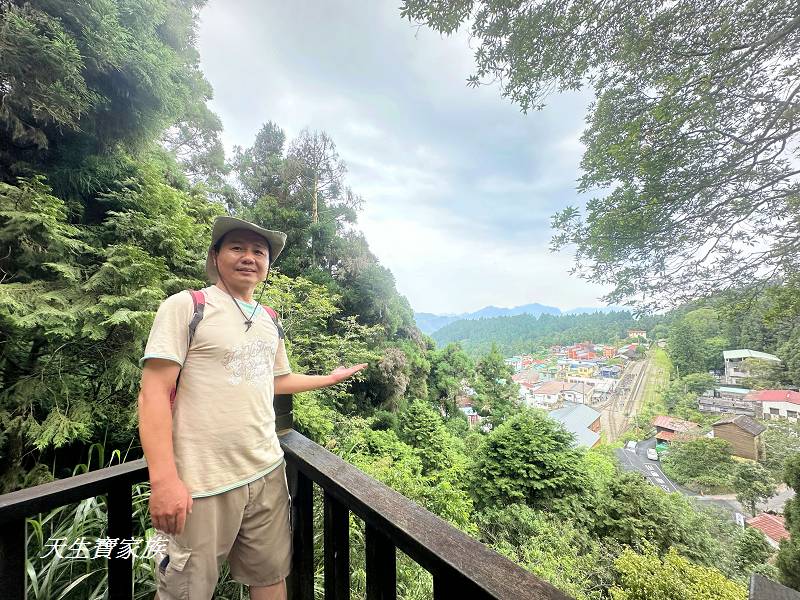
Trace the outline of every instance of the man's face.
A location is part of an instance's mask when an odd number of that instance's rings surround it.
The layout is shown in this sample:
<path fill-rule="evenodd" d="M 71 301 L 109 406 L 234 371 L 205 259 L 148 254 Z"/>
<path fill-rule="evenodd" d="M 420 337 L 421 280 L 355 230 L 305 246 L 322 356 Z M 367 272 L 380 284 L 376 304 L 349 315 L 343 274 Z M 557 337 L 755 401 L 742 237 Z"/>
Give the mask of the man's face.
<path fill-rule="evenodd" d="M 266 278 L 269 262 L 269 248 L 264 238 L 248 230 L 233 230 L 224 236 L 216 261 L 219 274 L 225 283 L 235 286 L 255 287 L 258 283 Z"/>

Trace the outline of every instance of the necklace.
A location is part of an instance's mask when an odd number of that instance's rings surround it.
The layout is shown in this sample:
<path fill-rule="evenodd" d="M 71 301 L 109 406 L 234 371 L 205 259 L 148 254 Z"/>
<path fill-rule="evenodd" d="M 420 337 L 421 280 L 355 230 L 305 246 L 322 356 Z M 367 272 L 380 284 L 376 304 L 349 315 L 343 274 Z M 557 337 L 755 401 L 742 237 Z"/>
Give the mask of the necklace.
<path fill-rule="evenodd" d="M 228 291 L 228 287 L 222 278 L 220 277 L 226 292 L 231 298 L 244 319 L 245 330 L 247 333 L 253 324 L 253 318 L 256 311 L 257 311 L 266 286 L 266 280 L 265 280 L 258 298 L 252 311 L 249 318 L 247 316 L 234 296 Z"/>

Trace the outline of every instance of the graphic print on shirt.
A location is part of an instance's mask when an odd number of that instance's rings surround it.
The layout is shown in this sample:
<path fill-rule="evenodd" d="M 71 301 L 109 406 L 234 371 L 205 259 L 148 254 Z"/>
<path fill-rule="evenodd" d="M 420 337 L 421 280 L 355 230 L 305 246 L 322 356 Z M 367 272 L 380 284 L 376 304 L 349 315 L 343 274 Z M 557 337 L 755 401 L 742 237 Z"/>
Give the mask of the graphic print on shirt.
<path fill-rule="evenodd" d="M 256 340 L 248 343 L 237 345 L 225 354 L 222 364 L 230 374 L 228 380 L 231 385 L 238 385 L 244 381 L 258 383 L 266 382 L 268 373 L 271 373 L 271 359 L 276 354 L 277 344 L 262 340 Z"/>

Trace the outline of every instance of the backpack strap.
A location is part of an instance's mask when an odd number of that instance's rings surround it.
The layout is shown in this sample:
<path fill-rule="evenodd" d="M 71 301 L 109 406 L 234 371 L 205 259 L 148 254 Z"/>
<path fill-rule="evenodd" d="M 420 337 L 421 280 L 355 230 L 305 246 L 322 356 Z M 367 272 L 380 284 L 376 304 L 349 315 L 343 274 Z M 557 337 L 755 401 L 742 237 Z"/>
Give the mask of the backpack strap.
<path fill-rule="evenodd" d="M 198 325 L 203 318 L 204 314 L 205 300 L 205 296 L 203 292 L 198 290 L 187 290 L 190 294 L 192 296 L 194 308 L 193 316 L 188 326 L 189 336 L 189 345 L 190 345 L 196 331 Z"/>
<path fill-rule="evenodd" d="M 188 327 L 188 336 L 187 353 L 192 341 L 198 325 L 203 318 L 204 314 L 205 300 L 205 294 L 201 291 L 189 289 L 193 302 L 193 315 Z M 180 379 L 180 374 L 179 372 L 175 386 L 171 391 L 170 396 L 170 408 L 173 409 L 177 390 L 177 386 Z"/>
<path fill-rule="evenodd" d="M 276 311 L 272 308 L 266 305 L 262 304 L 262 308 L 269 314 L 275 325 L 278 332 L 279 338 L 281 340 L 285 339 L 285 333 L 282 326 L 280 322 Z"/>

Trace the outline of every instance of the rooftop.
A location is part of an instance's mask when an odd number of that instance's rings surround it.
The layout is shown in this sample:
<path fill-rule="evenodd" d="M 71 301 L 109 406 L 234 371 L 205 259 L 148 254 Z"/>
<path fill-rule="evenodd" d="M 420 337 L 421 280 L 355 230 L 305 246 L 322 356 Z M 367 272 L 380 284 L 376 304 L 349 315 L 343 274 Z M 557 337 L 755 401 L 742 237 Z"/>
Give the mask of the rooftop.
<path fill-rule="evenodd" d="M 737 415 L 737 416 L 720 420 L 714 423 L 711 427 L 715 427 L 719 425 L 730 424 L 734 424 L 754 436 L 756 436 L 762 433 L 766 430 L 765 426 L 759 423 L 749 416 L 743 415 Z"/>
<path fill-rule="evenodd" d="M 800 392 L 789 390 L 753 390 L 745 396 L 745 399 L 763 402 L 787 402 L 796 404 L 800 404 Z"/>
<path fill-rule="evenodd" d="M 699 425 L 693 422 L 684 420 L 678 418 L 661 415 L 654 417 L 653 422 L 652 422 L 654 426 L 672 430 L 676 432 L 685 432 L 699 429 Z"/>
<path fill-rule="evenodd" d="M 738 349 L 734 350 L 729 350 L 723 351 L 723 356 L 725 360 L 736 359 L 755 358 L 770 361 L 781 362 L 780 358 L 774 355 L 748 349 Z"/>
<path fill-rule="evenodd" d="M 776 542 L 789 538 L 789 532 L 786 530 L 783 517 L 778 515 L 774 515 L 767 513 L 762 513 L 745 521 L 748 526 L 758 529 L 764 533 L 767 537 Z"/>
<path fill-rule="evenodd" d="M 601 417 L 599 412 L 585 405 L 579 404 L 571 404 L 562 408 L 551 411 L 548 413 L 551 418 L 561 423 L 567 431 L 569 431 L 576 436 L 576 445 L 583 446 L 590 448 L 594 446 L 600 438 L 600 434 L 589 429 L 590 426 Z"/>

